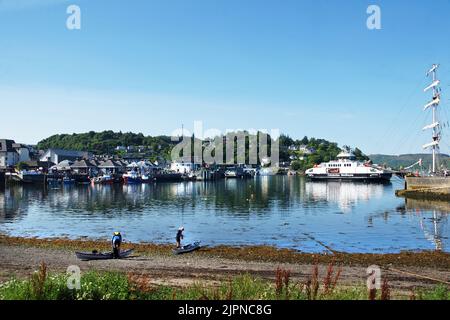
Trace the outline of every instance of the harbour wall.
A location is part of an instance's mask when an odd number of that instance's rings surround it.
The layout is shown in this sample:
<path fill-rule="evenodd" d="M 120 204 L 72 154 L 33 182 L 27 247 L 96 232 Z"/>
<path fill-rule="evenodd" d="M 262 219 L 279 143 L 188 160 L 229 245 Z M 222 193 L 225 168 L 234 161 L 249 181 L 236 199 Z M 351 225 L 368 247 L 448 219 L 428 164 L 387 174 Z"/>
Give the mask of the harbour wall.
<path fill-rule="evenodd" d="M 406 190 L 413 190 L 429 188 L 450 188 L 450 177 L 405 177 L 406 185 Z"/>
<path fill-rule="evenodd" d="M 450 201 L 450 177 L 405 177 L 405 190 L 396 190 L 396 195 L 402 197 L 412 199 L 425 200 L 423 199 L 431 200 L 446 201 Z"/>

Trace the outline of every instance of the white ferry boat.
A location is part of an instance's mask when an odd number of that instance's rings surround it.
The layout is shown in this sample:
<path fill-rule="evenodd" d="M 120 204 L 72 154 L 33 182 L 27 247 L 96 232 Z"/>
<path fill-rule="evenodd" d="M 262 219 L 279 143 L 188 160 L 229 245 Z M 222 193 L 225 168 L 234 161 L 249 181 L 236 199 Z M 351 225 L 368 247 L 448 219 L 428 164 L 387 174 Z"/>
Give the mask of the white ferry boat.
<path fill-rule="evenodd" d="M 369 163 L 365 163 L 357 161 L 354 155 L 351 151 L 342 151 L 337 157 L 337 159 L 326 163 L 322 163 L 313 167 L 305 172 L 306 176 L 312 180 L 356 180 L 367 181 L 384 182 L 390 181 L 393 172 L 374 166 Z"/>

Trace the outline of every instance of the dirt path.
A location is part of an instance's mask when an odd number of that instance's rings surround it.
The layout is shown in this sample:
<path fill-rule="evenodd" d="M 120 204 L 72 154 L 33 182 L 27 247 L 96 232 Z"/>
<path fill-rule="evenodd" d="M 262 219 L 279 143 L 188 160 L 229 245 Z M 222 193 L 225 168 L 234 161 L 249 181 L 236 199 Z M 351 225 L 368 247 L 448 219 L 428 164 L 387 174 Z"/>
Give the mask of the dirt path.
<path fill-rule="evenodd" d="M 17 245 L 0 244 L 0 283 L 14 276 L 22 278 L 27 276 L 37 269 L 42 261 L 46 263 L 50 271 L 57 272 L 63 272 L 71 265 L 78 265 L 82 271 L 93 270 L 102 270 L 130 272 L 136 274 L 144 274 L 150 277 L 152 283 L 159 285 L 163 284 L 175 286 L 184 286 L 197 281 L 208 282 L 214 282 L 227 279 L 231 276 L 246 273 L 269 279 L 274 278 L 276 267 L 282 267 L 291 270 L 293 281 L 305 281 L 309 278 L 313 266 L 309 264 L 249 261 L 203 256 L 197 253 L 181 256 L 164 255 L 160 254 L 135 256 L 125 260 L 116 260 L 84 262 L 77 259 L 72 249 L 47 248 Z M 383 271 L 383 276 L 387 276 L 392 288 L 404 292 L 408 292 L 414 288 L 435 286 L 438 282 L 398 272 Z M 342 270 L 340 284 L 348 286 L 363 285 L 366 281 L 366 266 L 347 266 L 343 265 Z M 450 268 L 410 267 L 395 268 L 405 271 L 450 282 Z M 319 265 L 319 271 L 321 279 L 325 276 L 327 265 Z"/>

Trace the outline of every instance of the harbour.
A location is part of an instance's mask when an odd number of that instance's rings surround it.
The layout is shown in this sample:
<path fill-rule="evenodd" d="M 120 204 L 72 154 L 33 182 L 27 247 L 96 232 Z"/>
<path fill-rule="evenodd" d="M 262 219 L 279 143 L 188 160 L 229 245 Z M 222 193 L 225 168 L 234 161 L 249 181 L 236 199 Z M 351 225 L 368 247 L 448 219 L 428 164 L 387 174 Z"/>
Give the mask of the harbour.
<path fill-rule="evenodd" d="M 0 223 L 0 233 L 13 236 L 48 238 L 94 239 L 105 238 L 115 229 L 120 229 L 129 241 L 135 242 L 167 244 L 172 242 L 173 234 L 179 225 L 184 225 L 189 232 L 188 241 L 200 240 L 207 246 L 229 245 L 234 246 L 268 245 L 280 248 L 288 248 L 304 252 L 327 252 L 326 246 L 342 252 L 387 253 L 415 250 L 449 250 L 449 225 L 447 213 L 440 213 L 436 237 L 439 241 L 439 246 L 425 236 L 422 228 L 433 226 L 433 208 L 413 207 L 403 199 L 395 196 L 393 192 L 403 184 L 400 179 L 388 184 L 336 181 L 324 182 L 314 182 L 300 176 L 263 176 L 252 179 L 225 179 L 211 182 L 193 181 L 158 183 L 131 185 L 122 184 L 102 185 L 66 185 L 56 189 L 27 185 L 16 185 L 0 193 L 0 207 L 3 212 Z"/>

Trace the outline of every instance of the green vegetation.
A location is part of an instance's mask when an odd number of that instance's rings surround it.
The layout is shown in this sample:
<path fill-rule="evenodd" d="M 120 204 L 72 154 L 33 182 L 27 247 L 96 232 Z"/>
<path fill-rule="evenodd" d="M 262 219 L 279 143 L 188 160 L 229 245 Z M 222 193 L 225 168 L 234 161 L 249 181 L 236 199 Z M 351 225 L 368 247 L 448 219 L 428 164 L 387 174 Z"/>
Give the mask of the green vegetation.
<path fill-rule="evenodd" d="M 0 299 L 3 300 L 124 300 L 133 298 L 131 294 L 132 292 L 126 276 L 122 274 L 109 272 L 100 274 L 96 272 L 91 272 L 85 273 L 82 277 L 80 290 L 70 290 L 67 285 L 68 276 L 63 274 L 53 275 L 47 273 L 46 265 L 42 264 L 39 270 L 32 275 L 29 280 L 21 280 L 13 279 L 5 284 L 0 285 Z"/>
<path fill-rule="evenodd" d="M 392 298 L 426 300 L 449 300 L 449 288 L 445 286 L 438 286 L 431 290 L 424 290 L 412 291 L 409 296 L 399 296 L 393 297 L 386 278 L 380 291 L 375 291 L 368 292 L 363 285 L 356 287 L 339 287 L 337 283 L 340 275 L 340 268 L 336 273 L 331 263 L 324 279 L 319 279 L 317 266 L 313 267 L 312 274 L 306 282 L 293 282 L 290 277 L 290 271 L 282 269 L 276 270 L 274 283 L 247 274 L 238 276 L 223 282 L 218 285 L 209 285 L 198 282 L 185 288 L 174 288 L 166 286 L 153 286 L 148 276 L 128 274 L 113 272 L 98 272 L 92 271 L 82 274 L 79 290 L 72 290 L 67 288 L 68 275 L 48 275 L 46 267 L 43 263 L 39 270 L 32 275 L 29 280 L 18 280 L 14 279 L 0 285 L 0 300 L 171 300 L 175 299 L 180 300 L 368 300 L 388 300 Z"/>
<path fill-rule="evenodd" d="M 27 169 L 28 167 L 28 165 L 24 162 L 20 162 L 16 165 L 16 169 L 20 171 L 23 170 Z"/>
<path fill-rule="evenodd" d="M 47 149 L 52 148 L 84 151 L 88 151 L 98 154 L 114 154 L 124 157 L 128 151 L 115 149 L 119 146 L 126 147 L 132 147 L 141 146 L 143 150 L 139 153 L 145 153 L 150 160 L 156 160 L 158 156 L 169 160 L 172 148 L 178 143 L 171 141 L 171 137 L 165 136 L 152 137 L 141 134 L 116 132 L 110 131 L 98 132 L 92 132 L 77 134 L 65 134 L 55 135 L 41 141 L 37 144 L 39 149 Z M 318 139 L 305 137 L 300 140 L 294 140 L 286 135 L 281 135 L 279 140 L 280 146 L 280 162 L 290 163 L 293 170 L 305 170 L 319 163 L 329 161 L 335 158 L 341 150 L 336 142 L 330 142 L 324 139 Z M 240 132 L 247 135 L 245 146 L 245 156 L 246 162 L 249 162 L 249 157 L 250 135 L 246 132 Z M 354 152 L 357 159 L 362 161 L 369 159 L 358 148 L 354 148 Z M 237 156 L 238 148 L 237 143 L 234 147 L 234 157 L 236 163 L 238 158 Z M 269 138 L 268 145 L 270 149 L 271 140 Z M 224 151 L 224 159 L 227 158 Z"/>
<path fill-rule="evenodd" d="M 94 152 L 96 154 L 115 154 L 124 155 L 125 151 L 116 150 L 116 147 L 121 146 L 127 147 L 130 146 L 144 146 L 146 151 L 157 153 L 161 156 L 168 158 L 170 151 L 175 144 L 169 136 L 159 136 L 153 137 L 149 136 L 145 136 L 141 133 L 137 134 L 129 132 L 127 133 L 109 131 L 97 132 L 91 131 L 87 133 L 75 134 L 62 134 L 54 135 L 41 141 L 37 145 L 38 149 L 47 149 L 51 148 L 71 150 L 86 151 Z"/>

